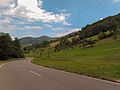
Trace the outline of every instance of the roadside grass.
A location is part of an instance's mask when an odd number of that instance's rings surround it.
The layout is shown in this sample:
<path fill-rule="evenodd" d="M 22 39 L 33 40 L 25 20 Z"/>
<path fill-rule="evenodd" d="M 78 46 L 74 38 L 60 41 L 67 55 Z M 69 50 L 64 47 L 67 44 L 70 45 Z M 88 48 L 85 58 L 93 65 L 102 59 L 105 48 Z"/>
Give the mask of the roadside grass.
<path fill-rule="evenodd" d="M 6 63 L 11 62 L 16 60 L 11 60 L 13 59 L 9 60 L 4 61 L 6 60 L 3 61 L 0 61 L 0 65 L 4 63 Z"/>
<path fill-rule="evenodd" d="M 13 62 L 13 61 L 22 60 L 20 59 L 9 59 L 7 60 L 2 60 L 0 61 L 0 65 L 4 63 Z"/>
<path fill-rule="evenodd" d="M 48 67 L 50 67 L 62 70 L 79 74 L 81 74 L 89 76 L 96 77 L 104 79 L 115 80 L 120 80 L 120 37 L 119 35 L 117 40 L 113 40 L 112 38 L 108 38 L 100 41 L 95 44 L 94 47 L 90 48 L 80 48 L 78 47 L 73 49 L 63 50 L 59 52 L 55 53 L 51 53 L 50 58 L 47 57 L 47 49 L 46 51 L 42 57 L 39 56 L 40 51 L 39 49 L 34 52 L 30 52 L 32 53 L 25 55 L 28 57 L 34 57 L 35 59 L 31 61 L 36 64 Z"/>

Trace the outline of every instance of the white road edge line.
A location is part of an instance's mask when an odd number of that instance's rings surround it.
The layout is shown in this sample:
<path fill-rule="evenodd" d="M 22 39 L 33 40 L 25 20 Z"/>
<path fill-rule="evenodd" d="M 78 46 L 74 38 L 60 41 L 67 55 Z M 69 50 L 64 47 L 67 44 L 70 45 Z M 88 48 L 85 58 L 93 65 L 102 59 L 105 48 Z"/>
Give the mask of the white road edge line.
<path fill-rule="evenodd" d="M 99 81 L 107 83 L 116 85 L 120 85 L 120 83 L 110 81 L 97 78 L 92 77 L 79 74 L 67 72 L 62 70 L 55 69 L 55 70 L 69 74 L 78 76 L 79 78 L 81 76 L 82 77 L 90 79 Z M 52 68 L 51 67 L 51 69 L 52 69 Z"/>
<path fill-rule="evenodd" d="M 43 77 L 41 75 L 33 71 L 29 71 L 32 73 L 40 77 Z"/>
<path fill-rule="evenodd" d="M 120 85 L 120 83 L 110 81 L 101 79 L 88 76 L 83 75 L 75 74 L 77 76 L 81 76 L 85 78 L 91 79 L 103 82 L 116 85 Z M 73 72 L 72 74 L 74 74 Z M 68 73 L 69 73 L 69 72 L 68 71 Z"/>
<path fill-rule="evenodd" d="M 5 63 L 1 65 L 0 66 L 1 69 L 5 64 Z"/>

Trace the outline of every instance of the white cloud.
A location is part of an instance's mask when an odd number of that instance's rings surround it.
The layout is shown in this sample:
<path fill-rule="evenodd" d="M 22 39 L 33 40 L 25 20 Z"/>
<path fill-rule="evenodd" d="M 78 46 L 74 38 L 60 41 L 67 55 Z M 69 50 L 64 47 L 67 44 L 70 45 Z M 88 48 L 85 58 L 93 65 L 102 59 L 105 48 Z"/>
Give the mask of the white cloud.
<path fill-rule="evenodd" d="M 12 41 L 16 40 L 15 39 L 15 37 L 11 37 Z"/>
<path fill-rule="evenodd" d="M 68 26 L 73 25 L 67 22 L 63 22 L 64 25 L 70 25 Z"/>
<path fill-rule="evenodd" d="M 65 30 L 67 28 L 56 28 L 52 29 L 53 31 L 60 30 Z"/>
<path fill-rule="evenodd" d="M 69 30 L 67 31 L 62 32 L 52 35 L 55 37 L 59 37 L 67 35 L 74 32 L 79 31 L 82 29 L 80 28 L 67 28 L 65 29 L 64 27 L 64 30 Z M 62 29 L 62 28 L 61 27 L 61 29 Z"/>
<path fill-rule="evenodd" d="M 28 24 L 28 22 L 26 22 L 18 20 L 13 19 L 10 17 L 5 17 L 1 19 L 0 17 L 0 25 L 6 24 L 10 24 L 8 23 L 13 24 Z"/>
<path fill-rule="evenodd" d="M 60 10 L 60 12 L 65 12 L 66 10 L 67 9 L 64 9 Z"/>
<path fill-rule="evenodd" d="M 42 8 L 43 0 L 0 0 L 0 31 L 3 32 L 9 33 L 11 34 L 15 33 L 14 34 L 20 30 L 24 30 L 37 29 L 41 30 L 43 28 L 40 26 L 30 26 L 33 21 L 34 22 L 39 21 L 43 22 L 52 23 L 52 22 L 55 23 L 61 23 L 65 25 L 72 25 L 66 21 L 66 18 L 70 16 L 70 14 L 64 14 L 63 12 L 67 11 L 65 10 L 67 9 L 60 10 L 60 14 L 55 14 L 52 12 L 48 12 Z M 44 26 L 51 28 L 53 27 L 52 25 L 48 24 L 44 24 Z M 19 24 L 27 24 L 25 25 L 27 26 L 23 26 Z M 56 30 L 59 29 L 61 28 L 56 28 Z M 28 24 L 30 24 L 30 25 L 26 25 Z"/>
<path fill-rule="evenodd" d="M 5 8 L 12 4 L 13 4 L 14 0 L 0 0 L 0 8 Z"/>
<path fill-rule="evenodd" d="M 11 22 L 13 20 L 11 18 L 7 17 L 3 18 L 5 19 L 0 19 L 0 23 L 2 24 L 6 24 Z"/>
<path fill-rule="evenodd" d="M 42 9 L 42 1 L 40 0 L 17 0 L 17 5 L 18 3 L 17 7 L 15 4 L 16 4 L 15 2 L 9 5 L 9 9 L 10 8 L 7 12 L 8 13 L 4 12 L 4 13 L 9 15 L 12 16 L 19 18 L 21 18 L 25 19 L 30 22 L 40 21 L 45 22 L 49 22 L 62 23 L 66 25 L 71 25 L 67 22 L 66 21 L 66 17 L 70 16 L 68 15 L 70 14 L 62 14 L 64 13 L 59 14 L 55 14 L 52 12 L 47 12 L 46 10 Z M 12 1 L 13 0 L 8 0 L 8 2 Z M 66 11 L 64 10 L 66 9 L 62 10 L 62 11 Z"/>
<path fill-rule="evenodd" d="M 103 18 L 98 19 L 101 20 L 103 20 Z"/>
<path fill-rule="evenodd" d="M 113 2 L 120 2 L 120 0 L 113 0 Z"/>
<path fill-rule="evenodd" d="M 42 29 L 42 27 L 36 26 L 25 26 L 24 29 Z"/>
<path fill-rule="evenodd" d="M 14 33 L 19 29 L 19 30 L 23 30 L 24 29 L 20 27 L 15 25 L 10 25 L 6 24 L 2 25 L 0 23 L 0 32 L 11 33 L 13 34 Z"/>
<path fill-rule="evenodd" d="M 53 26 L 49 24 L 45 24 L 46 27 L 52 28 Z"/>
<path fill-rule="evenodd" d="M 71 30 L 65 34 L 68 34 L 74 32 L 79 31 L 82 29 L 80 28 L 71 28 L 73 29 L 69 29 Z"/>

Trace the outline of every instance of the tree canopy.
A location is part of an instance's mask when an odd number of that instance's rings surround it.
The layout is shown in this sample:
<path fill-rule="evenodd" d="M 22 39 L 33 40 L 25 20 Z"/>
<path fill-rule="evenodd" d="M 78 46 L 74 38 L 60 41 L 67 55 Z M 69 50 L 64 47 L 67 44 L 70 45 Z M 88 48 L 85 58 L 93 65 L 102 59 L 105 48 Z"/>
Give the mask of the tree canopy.
<path fill-rule="evenodd" d="M 23 58 L 24 56 L 20 43 L 18 39 L 16 37 L 15 40 L 12 40 L 9 34 L 5 34 L 5 35 L 0 36 L 0 60 L 6 60 L 12 58 Z"/>

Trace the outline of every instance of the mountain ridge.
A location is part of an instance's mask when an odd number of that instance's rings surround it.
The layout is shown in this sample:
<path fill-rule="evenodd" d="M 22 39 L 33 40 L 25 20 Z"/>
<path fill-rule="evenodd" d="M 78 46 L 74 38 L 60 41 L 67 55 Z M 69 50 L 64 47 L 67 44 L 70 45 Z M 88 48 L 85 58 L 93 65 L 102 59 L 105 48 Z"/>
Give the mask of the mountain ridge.
<path fill-rule="evenodd" d="M 20 41 L 22 46 L 31 44 L 42 43 L 44 41 L 48 41 L 57 39 L 56 38 L 56 37 L 42 36 L 40 37 L 35 38 L 33 37 L 26 37 L 20 38 Z"/>

